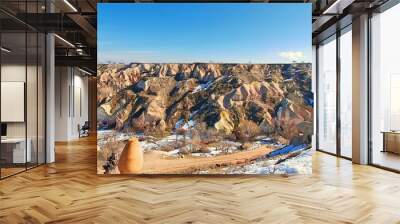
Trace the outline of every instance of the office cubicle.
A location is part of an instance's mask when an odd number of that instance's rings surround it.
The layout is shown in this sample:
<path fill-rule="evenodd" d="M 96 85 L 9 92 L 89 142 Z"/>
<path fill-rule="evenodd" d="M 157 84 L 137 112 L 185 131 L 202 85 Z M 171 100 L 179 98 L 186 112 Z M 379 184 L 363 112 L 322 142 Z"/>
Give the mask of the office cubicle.
<path fill-rule="evenodd" d="M 0 14 L 0 44 L 1 48 L 0 65 L 0 96 L 0 118 L 2 129 L 2 135 L 0 147 L 0 179 L 4 178 L 37 166 L 45 162 L 45 55 L 45 34 L 23 22 L 23 16 L 29 13 L 38 13 L 43 12 L 44 1 L 2 1 L 0 4 L 1 9 Z M 14 13 L 7 13 L 9 8 Z"/>

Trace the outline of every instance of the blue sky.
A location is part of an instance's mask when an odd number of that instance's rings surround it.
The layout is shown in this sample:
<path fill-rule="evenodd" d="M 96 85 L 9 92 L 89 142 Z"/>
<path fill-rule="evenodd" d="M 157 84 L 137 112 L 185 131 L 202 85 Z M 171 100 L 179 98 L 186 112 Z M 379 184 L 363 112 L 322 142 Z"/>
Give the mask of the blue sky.
<path fill-rule="evenodd" d="M 99 3 L 98 8 L 98 63 L 117 62 L 127 63 L 134 62 L 173 63 L 208 62 L 231 63 L 289 63 L 293 61 L 302 62 L 311 62 L 311 4 L 252 4 L 240 3 L 218 4 L 214 3 L 188 4 L 159 4 Z"/>

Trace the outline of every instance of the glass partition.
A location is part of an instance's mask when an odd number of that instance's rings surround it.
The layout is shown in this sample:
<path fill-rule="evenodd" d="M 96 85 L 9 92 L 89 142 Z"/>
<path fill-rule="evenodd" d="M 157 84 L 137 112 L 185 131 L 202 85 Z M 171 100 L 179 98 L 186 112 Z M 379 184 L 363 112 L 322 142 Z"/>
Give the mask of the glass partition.
<path fill-rule="evenodd" d="M 26 115 L 25 111 L 26 105 L 26 82 L 27 68 L 26 63 L 27 59 L 26 36 L 26 32 L 5 33 L 3 32 L 1 36 L 2 53 L 1 62 L 1 104 L 0 108 L 1 112 L 2 138 L 1 140 L 2 178 L 26 170 L 26 162 L 31 162 L 31 151 L 26 150 L 27 145 L 26 138 Z"/>
<path fill-rule="evenodd" d="M 46 91 L 45 90 L 46 86 L 45 81 L 46 81 L 45 76 L 46 55 L 45 48 L 46 43 L 45 34 L 41 33 L 38 33 L 38 63 L 37 67 L 38 71 L 37 78 L 37 127 L 38 131 L 37 136 L 37 161 L 39 165 L 45 163 L 46 159 L 45 146 L 46 148 L 45 141 L 45 101 L 46 97 L 45 95 Z"/>
<path fill-rule="evenodd" d="M 4 178 L 37 166 L 41 164 L 45 163 L 45 67 L 44 69 L 46 55 L 45 50 L 46 39 L 45 34 L 23 22 L 14 18 L 11 14 L 6 14 L 0 11 L 0 45 L 1 49 L 0 66 L 0 88 L 1 92 L 0 103 L 1 138 L 0 151 L 0 178 Z M 44 1 L 0 1 L 0 7 L 5 7 L 13 10 L 21 16 L 24 13 L 42 13 L 43 9 Z"/>
<path fill-rule="evenodd" d="M 38 114 L 37 111 L 38 107 L 37 106 L 38 90 L 37 86 L 38 74 L 38 47 L 37 49 L 38 41 L 38 34 L 35 32 L 27 32 L 27 48 L 28 52 L 27 63 L 27 73 L 26 98 L 27 130 L 27 149 L 29 153 L 30 158 L 27 164 L 27 168 L 33 167 L 37 165 L 38 155 L 38 143 L 37 135 L 38 129 L 38 122 L 37 118 Z"/>
<path fill-rule="evenodd" d="M 340 155 L 349 158 L 353 157 L 352 156 L 352 33 L 351 26 L 341 31 L 340 42 L 340 94 Z"/>
<path fill-rule="evenodd" d="M 336 79 L 337 75 L 336 70 L 336 36 L 333 36 L 318 46 L 318 85 L 317 89 L 318 99 L 318 120 L 317 124 L 318 132 L 318 149 L 327 152 L 336 154 L 336 138 L 337 129 L 336 120 Z"/>
<path fill-rule="evenodd" d="M 398 55 L 400 51 L 400 33 L 398 27 L 398 21 L 400 21 L 400 3 L 384 12 L 374 15 L 371 20 L 372 48 L 371 96 L 370 100 L 371 139 L 372 143 L 371 154 L 371 162 L 376 165 L 400 171 L 400 102 L 399 98 L 400 94 L 400 74 L 399 59 Z"/>

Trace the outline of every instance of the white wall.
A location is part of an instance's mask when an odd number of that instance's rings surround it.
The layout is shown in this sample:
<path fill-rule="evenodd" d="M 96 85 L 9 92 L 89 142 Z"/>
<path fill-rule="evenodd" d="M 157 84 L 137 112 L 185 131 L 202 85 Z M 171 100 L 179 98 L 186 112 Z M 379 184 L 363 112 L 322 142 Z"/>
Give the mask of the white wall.
<path fill-rule="evenodd" d="M 32 161 L 35 162 L 38 157 L 40 163 L 44 163 L 45 143 L 45 132 L 44 128 L 45 124 L 44 115 L 44 86 L 44 74 L 43 74 L 40 66 L 38 67 L 29 65 L 14 63 L 6 63 L 1 65 L 1 82 L 24 82 L 26 85 L 26 108 L 24 104 L 21 112 L 26 114 L 27 116 L 25 121 L 19 122 L 6 122 L 7 126 L 7 138 L 24 138 L 25 134 L 29 140 L 32 153 Z M 12 113 L 11 108 L 1 108 L 2 111 L 8 113 Z M 24 90 L 22 90 L 21 94 L 24 94 Z M 3 98 L 8 96 L 2 96 Z"/>
<path fill-rule="evenodd" d="M 55 98 L 55 141 L 67 141 L 79 138 L 78 125 L 83 125 L 85 121 L 88 121 L 88 78 L 81 72 L 78 69 L 70 67 L 56 67 Z"/>
<path fill-rule="evenodd" d="M 67 67 L 56 67 L 55 70 L 55 141 L 64 141 L 68 140 L 68 135 L 69 129 L 68 121 L 69 113 L 68 109 L 69 105 L 68 106 L 69 95 L 68 97 L 69 89 L 68 91 L 70 80 L 69 82 L 70 77 L 67 75 L 69 71 Z"/>
<path fill-rule="evenodd" d="M 3 64 L 1 67 L 1 81 L 12 81 L 25 82 L 26 69 L 25 64 L 21 65 L 22 64 Z M 7 123 L 7 137 L 25 137 L 25 122 L 10 122 L 12 123 Z M 7 108 L 1 108 L 1 110 L 7 110 Z"/>
<path fill-rule="evenodd" d="M 85 122 L 86 121 L 88 121 L 88 78 L 80 75 L 83 73 L 79 73 L 79 75 L 74 74 L 74 90 L 73 94 L 76 94 L 71 98 L 74 99 L 74 108 L 72 108 L 72 115 L 71 126 L 72 128 L 71 133 L 74 139 L 75 138 L 79 137 L 78 129 L 77 128 L 78 124 L 82 126 Z"/>
<path fill-rule="evenodd" d="M 28 133 L 28 137 L 30 137 L 29 134 L 34 132 L 30 132 L 29 130 L 33 129 L 36 137 L 36 128 L 37 118 L 36 109 L 38 100 L 36 94 L 36 87 L 37 83 L 36 76 L 36 66 L 31 66 L 25 67 L 25 64 L 3 64 L 1 68 L 2 73 L 1 81 L 8 82 L 23 82 L 27 83 L 27 105 Z M 8 122 L 8 126 L 7 129 L 9 137 L 25 137 L 25 122 Z M 28 82 L 25 81 L 26 71 L 28 72 Z M 7 110 L 9 108 L 0 108 L 3 110 Z M 32 74 L 35 74 L 33 79 Z M 43 105 L 41 104 L 39 107 Z"/>

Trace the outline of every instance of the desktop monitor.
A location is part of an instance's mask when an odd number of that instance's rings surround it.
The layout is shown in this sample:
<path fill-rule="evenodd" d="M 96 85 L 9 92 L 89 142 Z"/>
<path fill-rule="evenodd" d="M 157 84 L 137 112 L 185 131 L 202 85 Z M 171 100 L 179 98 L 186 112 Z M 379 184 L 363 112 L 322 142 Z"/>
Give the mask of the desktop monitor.
<path fill-rule="evenodd" d="M 3 123 L 1 125 L 1 136 L 3 137 L 7 136 L 7 124 Z"/>

